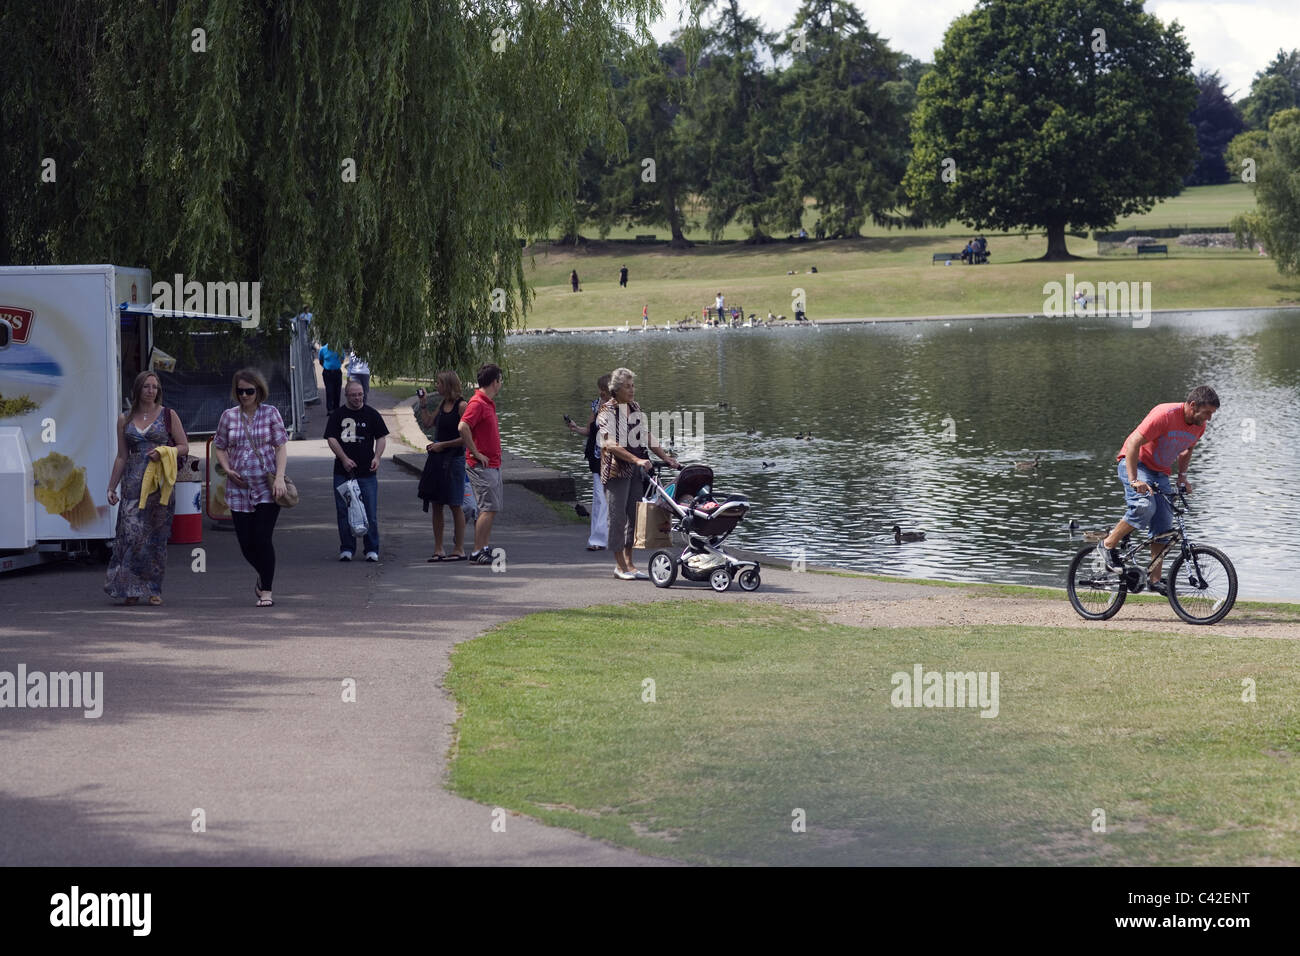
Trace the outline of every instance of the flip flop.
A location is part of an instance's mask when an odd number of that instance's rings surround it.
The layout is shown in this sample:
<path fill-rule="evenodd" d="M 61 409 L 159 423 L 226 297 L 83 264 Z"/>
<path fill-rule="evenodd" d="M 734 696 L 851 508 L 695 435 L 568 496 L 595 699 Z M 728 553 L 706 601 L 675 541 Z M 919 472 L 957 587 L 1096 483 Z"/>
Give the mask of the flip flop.
<path fill-rule="evenodd" d="M 152 606 L 161 606 L 163 602 L 160 596 L 153 595 L 148 598 L 148 604 Z"/>
<path fill-rule="evenodd" d="M 441 562 L 445 560 L 443 555 L 439 554 L 434 554 L 431 558 L 427 559 L 427 563 L 434 563 Z"/>
<path fill-rule="evenodd" d="M 593 552 L 606 550 L 606 546 L 587 546 L 586 551 Z"/>
<path fill-rule="evenodd" d="M 455 554 L 446 556 L 441 559 L 448 562 L 461 561 L 466 560 L 464 553 L 457 553 Z"/>

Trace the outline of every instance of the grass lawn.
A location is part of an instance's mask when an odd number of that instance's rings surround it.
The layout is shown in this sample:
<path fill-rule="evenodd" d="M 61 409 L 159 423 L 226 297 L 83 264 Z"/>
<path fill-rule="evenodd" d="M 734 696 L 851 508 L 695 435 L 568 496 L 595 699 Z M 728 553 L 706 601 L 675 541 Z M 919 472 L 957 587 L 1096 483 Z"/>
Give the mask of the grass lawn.
<path fill-rule="evenodd" d="M 527 275 L 537 294 L 527 321 L 530 329 L 639 325 L 642 306 L 649 305 L 651 323 L 658 325 L 698 315 L 720 290 L 728 303 L 764 317 L 770 311 L 793 318 L 794 289 L 805 290 L 808 314 L 814 319 L 974 314 L 1030 314 L 1044 311 L 1044 284 L 1074 274 L 1077 282 L 1150 281 L 1152 309 L 1271 307 L 1300 303 L 1300 280 L 1280 277 L 1273 262 L 1248 250 L 1211 250 L 1171 246 L 1171 256 L 1137 258 L 1132 251 L 1099 256 L 1093 239 L 1068 238 L 1069 250 L 1083 260 L 1066 263 L 1035 262 L 1047 249 L 1044 235 L 990 235 L 991 265 L 979 267 L 932 265 L 933 252 L 959 252 L 970 233 L 958 224 L 939 229 L 884 232 L 852 240 L 746 246 L 740 243 L 707 245 L 676 251 L 665 246 L 594 242 L 578 249 L 541 244 L 532 247 Z M 1240 184 L 1192 189 L 1131 223 L 1150 226 L 1191 223 L 1223 226 L 1234 213 L 1254 207 L 1248 187 Z M 572 293 L 568 274 L 576 268 L 584 291 Z M 625 264 L 629 267 L 629 287 L 618 287 L 618 269 Z"/>
<path fill-rule="evenodd" d="M 658 605 L 630 630 L 627 607 L 601 607 L 524 617 L 456 648 L 447 682 L 461 709 L 450 784 L 461 795 L 651 853 L 693 862 L 751 864 L 1073 864 L 1246 865 L 1300 860 L 1300 668 L 1289 642 L 1018 627 L 869 629 L 829 626 L 801 612 L 754 604 L 674 602 Z M 924 669 L 999 672 L 999 715 L 985 720 L 976 709 L 903 709 L 891 707 L 891 674 Z M 1257 681 L 1258 703 L 1242 703 L 1242 681 Z M 791 832 L 796 807 L 806 814 L 807 832 Z M 656 702 L 642 702 L 645 678 L 655 680 Z M 1105 810 L 1106 833 L 1093 832 L 1095 808 Z"/>

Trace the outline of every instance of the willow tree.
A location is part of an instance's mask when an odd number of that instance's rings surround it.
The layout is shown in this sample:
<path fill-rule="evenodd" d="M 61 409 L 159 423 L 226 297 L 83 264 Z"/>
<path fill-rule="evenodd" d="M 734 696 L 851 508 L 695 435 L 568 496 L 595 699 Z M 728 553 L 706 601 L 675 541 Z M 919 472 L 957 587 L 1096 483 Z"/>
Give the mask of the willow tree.
<path fill-rule="evenodd" d="M 931 71 L 922 78 L 912 126 L 913 153 L 904 184 L 915 207 L 932 223 L 959 219 L 978 231 L 1044 228 L 1048 238 L 1047 259 L 1069 258 L 1064 239 L 1067 228 L 1106 228 L 1119 217 L 1148 211 L 1158 199 L 1178 194 L 1197 157 L 1195 132 L 1187 120 L 1198 95 L 1191 73 L 1192 57 L 1177 22 L 1167 27 L 1131 0 L 980 0 L 974 10 L 952 21 Z"/>
<path fill-rule="evenodd" d="M 100 262 L 150 266 L 158 279 L 178 272 L 203 281 L 259 281 L 264 317 L 312 308 L 322 337 L 364 350 L 378 373 L 470 365 L 524 319 L 529 301 L 520 239 L 542 235 L 573 203 L 575 157 L 592 141 L 617 149 L 623 137 L 608 91 L 606 59 L 646 37 L 658 0 L 401 0 L 380 5 L 354 0 L 177 0 L 150 5 L 131 0 L 51 0 L 39 5 L 5 5 L 0 33 L 25 37 L 0 64 L 6 119 L 0 225 L 7 262 Z M 54 159 L 55 180 L 40 178 L 45 156 Z"/>

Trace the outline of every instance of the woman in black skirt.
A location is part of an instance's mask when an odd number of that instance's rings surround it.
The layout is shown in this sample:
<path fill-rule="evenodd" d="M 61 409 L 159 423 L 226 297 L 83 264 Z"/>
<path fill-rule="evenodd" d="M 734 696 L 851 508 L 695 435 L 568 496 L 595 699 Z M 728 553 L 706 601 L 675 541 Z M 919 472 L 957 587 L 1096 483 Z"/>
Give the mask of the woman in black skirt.
<path fill-rule="evenodd" d="M 460 419 L 468 403 L 463 399 L 460 380 L 454 371 L 446 370 L 437 374 L 436 388 L 442 400 L 433 411 L 427 407 L 427 397 L 422 394 L 417 405 L 421 426 L 434 429 L 434 440 L 427 445 L 428 458 L 419 484 L 418 495 L 423 500 L 425 512 L 433 505 L 432 525 L 435 541 L 435 551 L 429 562 L 454 561 L 464 560 L 464 539 L 466 520 L 462 505 L 465 485 L 464 442 L 458 431 Z M 444 535 L 443 506 L 450 508 L 453 520 L 454 538 L 452 553 L 445 555 L 443 549 Z"/>

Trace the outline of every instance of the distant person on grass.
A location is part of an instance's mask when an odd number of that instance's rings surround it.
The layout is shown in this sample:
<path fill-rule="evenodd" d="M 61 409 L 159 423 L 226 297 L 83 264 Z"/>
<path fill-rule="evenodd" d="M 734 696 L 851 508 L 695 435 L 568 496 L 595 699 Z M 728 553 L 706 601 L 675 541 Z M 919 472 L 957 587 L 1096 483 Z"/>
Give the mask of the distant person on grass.
<path fill-rule="evenodd" d="M 580 287 L 579 278 L 575 268 L 571 273 L 570 279 L 572 290 L 575 294 L 580 291 Z"/>
<path fill-rule="evenodd" d="M 628 269 L 625 265 L 620 268 L 619 279 L 619 283 L 620 287 L 626 287 L 628 278 Z"/>
<path fill-rule="evenodd" d="M 501 446 L 495 401 L 503 384 L 501 368 L 488 362 L 480 368 L 477 375 L 479 387 L 468 403 L 458 425 L 459 434 L 465 442 L 467 477 L 475 495 L 478 512 L 474 530 L 474 549 L 469 561 L 480 564 L 491 564 L 490 536 L 496 514 L 503 509 L 503 490 L 501 474 Z"/>
<path fill-rule="evenodd" d="M 1122 539 L 1135 529 L 1148 530 L 1152 537 L 1168 531 L 1173 527 L 1172 512 L 1168 501 L 1153 491 L 1171 492 L 1170 481 L 1172 467 L 1177 463 L 1180 483 L 1190 494 L 1192 489 L 1187 476 L 1194 446 L 1204 434 L 1205 427 L 1221 403 L 1212 387 L 1202 385 L 1192 389 L 1184 402 L 1156 405 L 1129 436 L 1118 454 L 1118 475 L 1128 507 L 1124 516 L 1106 538 L 1098 544 L 1097 550 L 1110 571 L 1122 569 L 1122 560 L 1117 549 Z M 1167 586 L 1160 580 L 1165 543 L 1152 547 L 1153 561 L 1149 576 L 1150 589 L 1167 596 Z"/>

